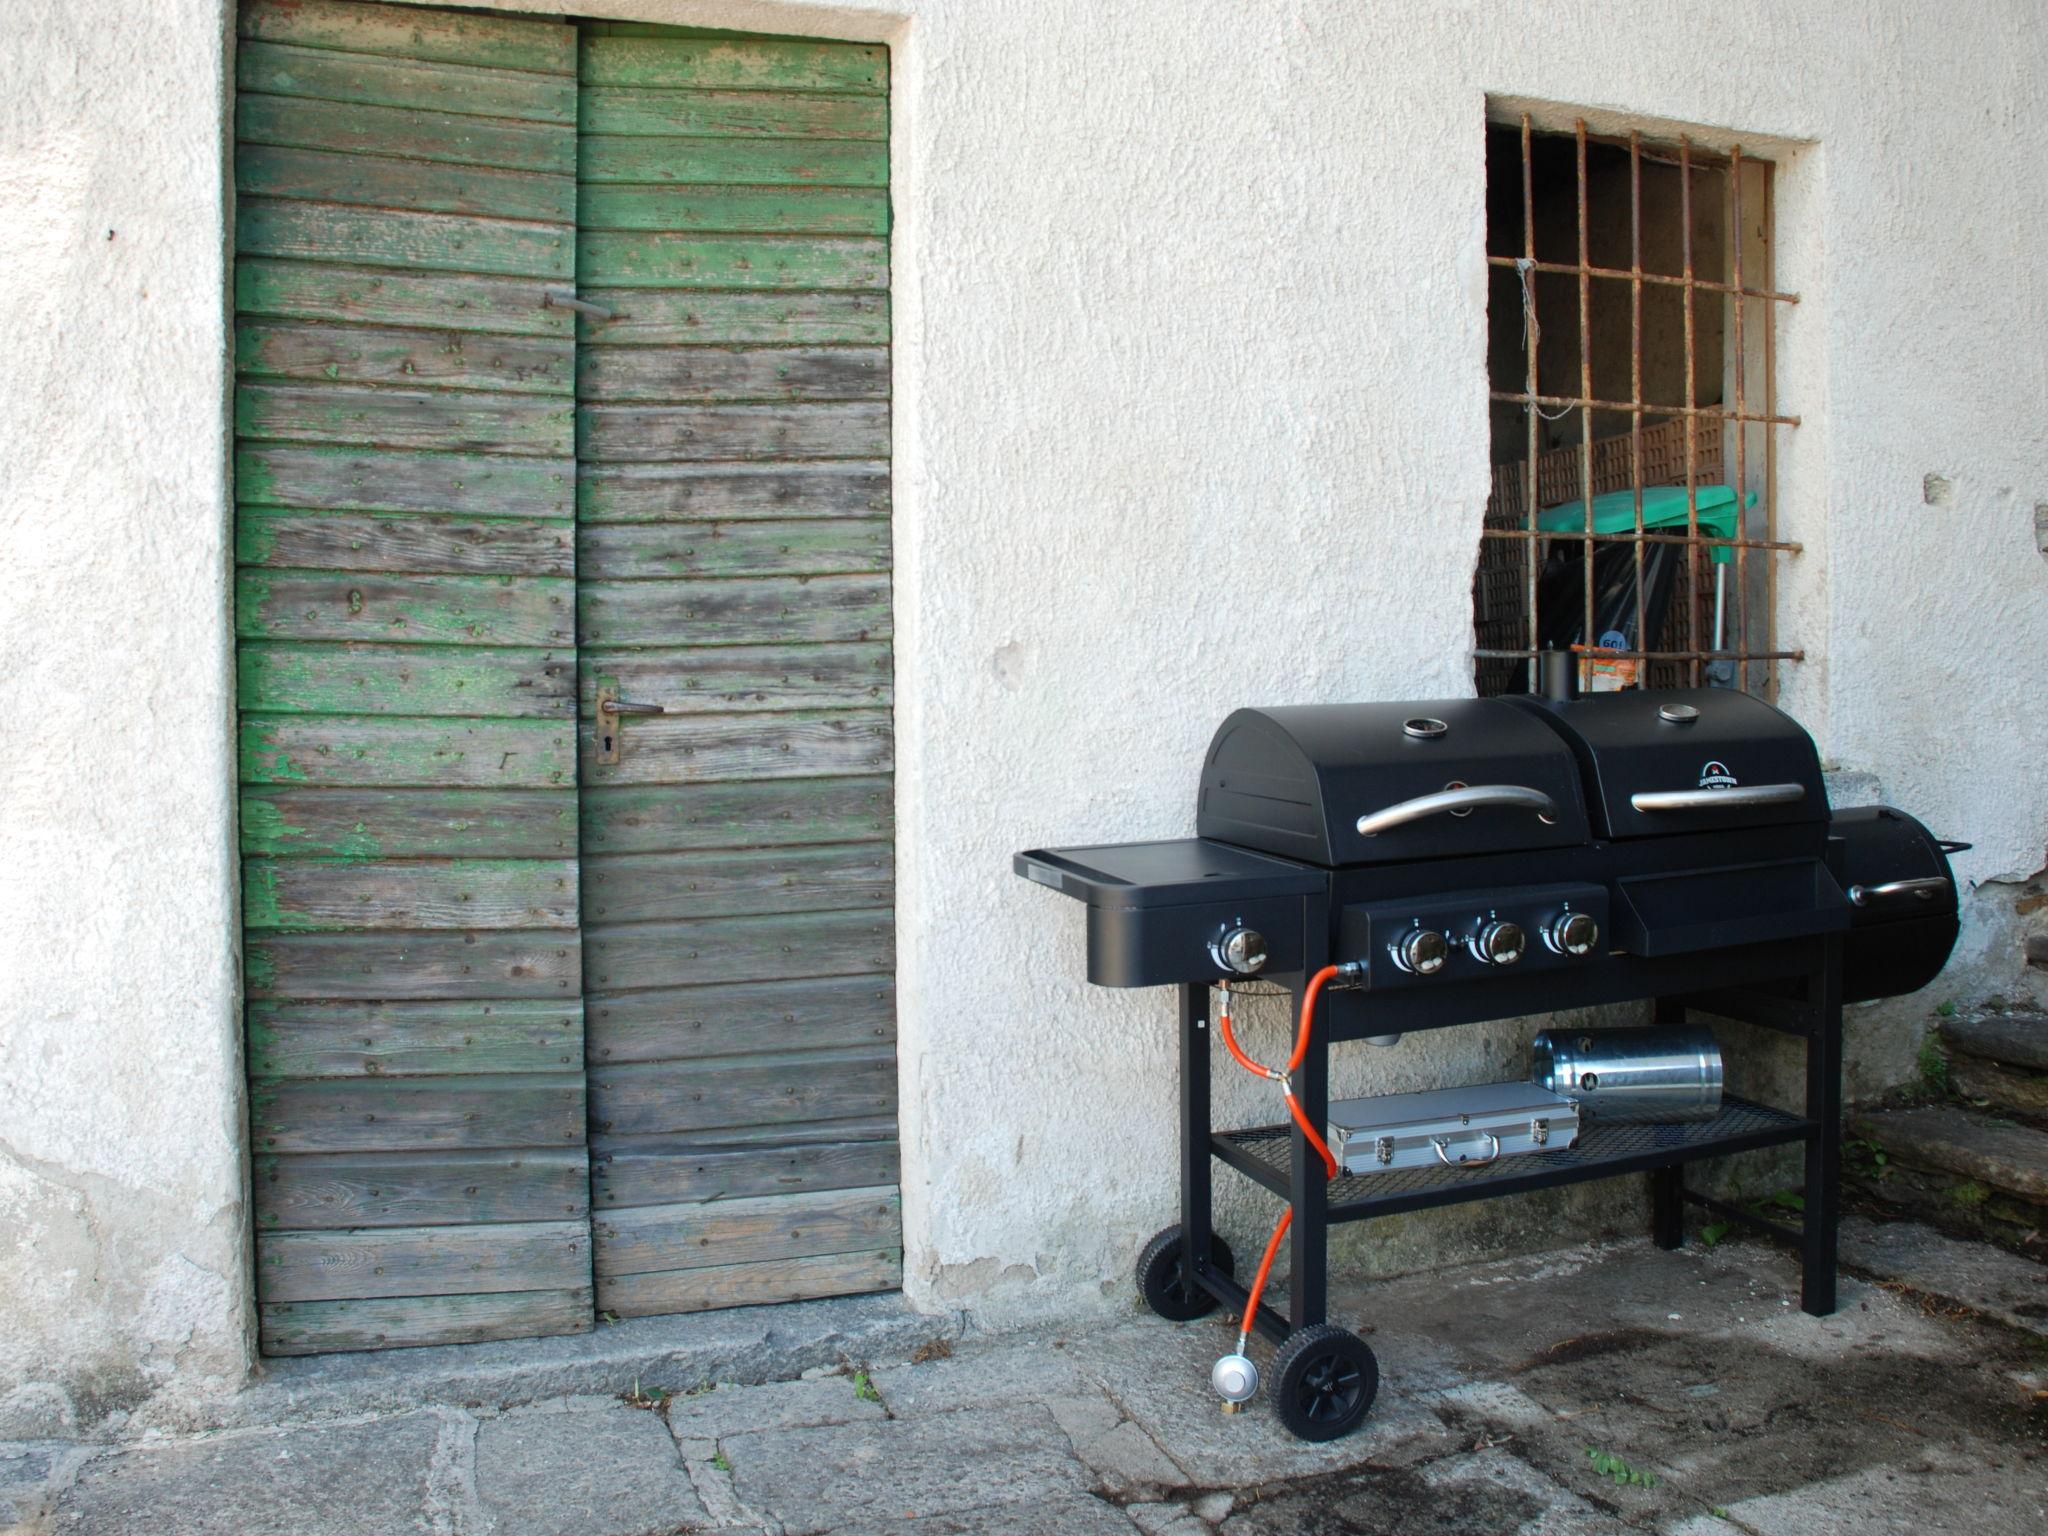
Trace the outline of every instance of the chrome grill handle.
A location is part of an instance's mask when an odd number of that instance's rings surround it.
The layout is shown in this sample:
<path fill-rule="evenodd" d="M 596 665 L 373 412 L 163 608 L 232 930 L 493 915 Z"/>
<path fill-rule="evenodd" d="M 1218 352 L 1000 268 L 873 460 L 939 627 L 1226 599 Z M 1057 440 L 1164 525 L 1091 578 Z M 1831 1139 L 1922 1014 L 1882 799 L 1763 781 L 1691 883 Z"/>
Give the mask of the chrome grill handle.
<path fill-rule="evenodd" d="M 1923 900 L 1932 899 L 1937 893 L 1947 890 L 1951 883 L 1946 877 L 1920 877 L 1890 881 L 1870 886 L 1851 884 L 1846 893 L 1851 903 L 1858 907 L 1865 907 L 1871 900 L 1899 896 L 1913 896 Z"/>
<path fill-rule="evenodd" d="M 1419 796 L 1358 818 L 1356 833 L 1368 837 L 1438 814 L 1457 814 L 1484 807 L 1497 807 L 1533 810 L 1547 822 L 1557 821 L 1561 811 L 1550 795 L 1534 788 L 1512 785 L 1478 785 L 1446 790 Z"/>
<path fill-rule="evenodd" d="M 1631 795 L 1630 804 L 1637 812 L 1667 812 L 1753 808 L 1797 803 L 1806 797 L 1806 786 L 1799 783 L 1777 783 L 1716 789 L 1706 788 L 1689 790 L 1642 792 Z"/>

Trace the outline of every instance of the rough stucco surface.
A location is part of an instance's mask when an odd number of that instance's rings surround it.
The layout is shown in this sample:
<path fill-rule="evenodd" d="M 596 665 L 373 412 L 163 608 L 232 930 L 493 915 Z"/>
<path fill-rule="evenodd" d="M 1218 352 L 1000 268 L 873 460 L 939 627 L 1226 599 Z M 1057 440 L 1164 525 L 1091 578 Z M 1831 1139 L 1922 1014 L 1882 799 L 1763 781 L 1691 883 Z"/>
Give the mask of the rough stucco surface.
<path fill-rule="evenodd" d="M 1489 100 L 1540 103 L 1539 120 L 1685 124 L 1778 160 L 1779 283 L 1803 294 L 1778 338 L 1782 406 L 1804 417 L 1780 457 L 1783 528 L 1806 546 L 1781 583 L 1781 632 L 1810 653 L 1784 695 L 1833 761 L 1976 849 L 1959 867 L 1974 882 L 2038 869 L 2048 809 L 2035 669 L 2048 639 L 2048 565 L 2033 545 L 2033 505 L 2048 500 L 2043 334 L 2048 42 L 2028 4 L 1869 3 L 1848 24 L 1829 0 L 1674 9 L 1650 0 L 1426 1 L 1394 7 L 1221 0 L 911 0 L 881 9 L 653 0 L 587 12 L 894 43 L 901 969 L 907 1283 L 921 1303 L 1003 1313 L 1125 1303 L 1125 1264 L 1173 1206 L 1172 1072 L 1165 996 L 1087 990 L 1078 911 L 1009 875 L 1018 847 L 1186 833 L 1195 769 L 1211 728 L 1232 705 L 1467 692 L 1471 570 L 1488 477 L 1482 125 Z M 0 83 L 0 296 L 9 324 L 3 887 L 1 1381 L 117 1395 L 232 1377 L 245 1347 L 229 845 L 220 231 L 221 8 L 216 0 L 16 0 Z M 1527 1026 L 1503 1025 L 1347 1055 L 1340 1090 L 1430 1085 L 1515 1071 Z M 1619 1189 L 1513 1215 L 1473 1212 L 1396 1231 L 1376 1262 L 1400 1262 L 1637 1219 Z M 1980 892 L 1947 991 L 2016 985 L 2005 890 Z M 1860 1014 L 1851 1048 L 1855 1084 L 1891 1081 L 1907 1062 L 1925 1001 Z M 1252 1086 L 1220 1073 L 1225 1115 L 1271 1114 Z M 1250 1245 L 1269 1208 L 1239 1195 L 1228 1225 Z M 1922 500 L 1928 473 L 1951 482 L 1944 504 Z"/>
<path fill-rule="evenodd" d="M 209 6 L 117 7 L 28 0 L 9 6 L 0 67 L 0 332 L 6 339 L 0 426 L 0 645 L 0 1206 L 0 1438 L 95 1415 L 174 1380 L 182 1391 L 239 1380 L 245 1365 L 246 1272 L 235 980 L 223 443 L 221 26 Z"/>

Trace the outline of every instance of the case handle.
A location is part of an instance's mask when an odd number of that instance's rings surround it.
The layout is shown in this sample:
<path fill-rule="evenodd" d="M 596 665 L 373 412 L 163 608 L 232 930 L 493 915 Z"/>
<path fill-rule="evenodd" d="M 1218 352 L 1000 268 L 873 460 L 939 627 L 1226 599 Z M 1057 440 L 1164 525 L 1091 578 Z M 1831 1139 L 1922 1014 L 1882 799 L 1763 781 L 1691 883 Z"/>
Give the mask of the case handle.
<path fill-rule="evenodd" d="M 1449 1167 L 1477 1167 L 1489 1165 L 1501 1156 L 1501 1144 L 1497 1133 L 1483 1132 L 1491 1145 L 1488 1157 L 1475 1159 L 1461 1154 L 1454 1164 L 1447 1152 L 1448 1137 L 1432 1137 L 1432 1144 L 1441 1163 Z"/>
<path fill-rule="evenodd" d="M 1561 811 L 1550 795 L 1533 788 L 1511 785 L 1479 785 L 1440 791 L 1412 798 L 1359 818 L 1356 824 L 1357 834 L 1368 837 L 1441 813 L 1457 814 L 1484 807 L 1502 807 L 1534 810 L 1545 822 L 1556 822 Z"/>

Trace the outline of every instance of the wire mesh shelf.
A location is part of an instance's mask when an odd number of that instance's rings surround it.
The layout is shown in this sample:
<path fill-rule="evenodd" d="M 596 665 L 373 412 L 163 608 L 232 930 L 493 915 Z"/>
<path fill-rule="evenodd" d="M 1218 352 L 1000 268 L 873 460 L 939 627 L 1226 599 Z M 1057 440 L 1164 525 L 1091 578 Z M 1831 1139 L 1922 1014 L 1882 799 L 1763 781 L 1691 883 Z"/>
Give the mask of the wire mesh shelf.
<path fill-rule="evenodd" d="M 1803 1139 L 1813 1128 L 1803 1117 L 1730 1095 L 1712 1120 L 1683 1123 L 1602 1126 L 1589 1122 L 1574 1147 L 1512 1156 L 1481 1167 L 1428 1167 L 1341 1175 L 1328 1185 L 1329 1219 L 1341 1221 L 1620 1174 Z M 1216 1155 L 1279 1194 L 1288 1193 L 1292 1137 L 1290 1125 L 1273 1125 L 1215 1134 L 1211 1141 Z"/>

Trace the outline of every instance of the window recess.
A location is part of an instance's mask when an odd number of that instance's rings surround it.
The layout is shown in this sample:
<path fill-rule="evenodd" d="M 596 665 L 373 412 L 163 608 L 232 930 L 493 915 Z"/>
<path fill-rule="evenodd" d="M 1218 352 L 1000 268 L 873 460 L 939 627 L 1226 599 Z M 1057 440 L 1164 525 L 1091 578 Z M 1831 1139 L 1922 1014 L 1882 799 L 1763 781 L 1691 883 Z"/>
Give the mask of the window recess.
<path fill-rule="evenodd" d="M 1482 696 L 1531 687 L 1537 653 L 1553 645 L 1576 651 L 1581 689 L 1722 685 L 1774 696 L 1781 664 L 1804 659 L 1774 633 L 1778 561 L 1800 547 L 1777 536 L 1776 438 L 1799 421 L 1778 409 L 1773 339 L 1779 307 L 1799 301 L 1773 284 L 1772 165 L 1735 148 L 1721 156 L 1680 137 L 1675 143 L 1593 136 L 1581 120 L 1570 133 L 1537 132 L 1528 116 L 1487 128 L 1491 484 L 1474 587 L 1475 681 Z"/>

